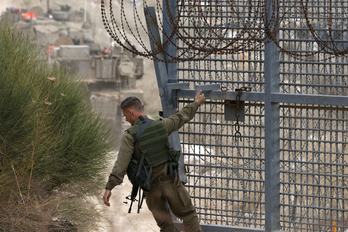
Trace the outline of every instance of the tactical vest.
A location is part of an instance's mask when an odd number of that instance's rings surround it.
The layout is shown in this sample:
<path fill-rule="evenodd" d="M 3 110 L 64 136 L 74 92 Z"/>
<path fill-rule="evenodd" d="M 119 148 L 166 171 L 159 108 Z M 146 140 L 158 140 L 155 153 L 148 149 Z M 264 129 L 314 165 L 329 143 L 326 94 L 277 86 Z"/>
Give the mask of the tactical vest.
<path fill-rule="evenodd" d="M 137 144 L 142 154 L 144 155 L 145 159 L 150 167 L 154 167 L 158 165 L 166 162 L 170 160 L 170 155 L 171 151 L 169 147 L 168 136 L 167 132 L 164 125 L 161 121 L 157 121 L 153 120 L 142 134 L 138 139 Z M 127 130 L 134 138 L 139 130 L 143 122 L 141 119 L 137 123 Z"/>
<path fill-rule="evenodd" d="M 180 151 L 174 151 L 169 148 L 168 135 L 163 123 L 160 121 L 155 121 L 148 119 L 145 120 L 141 115 L 139 121 L 126 131 L 134 137 L 134 152 L 127 168 L 127 175 L 133 186 L 131 196 L 126 198 L 131 200 L 131 204 L 128 212 L 131 213 L 132 204 L 135 200 L 138 190 L 139 192 L 138 214 L 144 198 L 144 193 L 141 198 L 141 190 L 145 190 L 149 191 L 152 182 L 157 183 L 152 174 L 152 168 L 156 166 L 169 161 L 168 169 L 173 183 L 174 181 L 174 172 L 178 166 L 178 160 L 180 156 Z M 139 158 L 139 148 L 141 153 Z"/>

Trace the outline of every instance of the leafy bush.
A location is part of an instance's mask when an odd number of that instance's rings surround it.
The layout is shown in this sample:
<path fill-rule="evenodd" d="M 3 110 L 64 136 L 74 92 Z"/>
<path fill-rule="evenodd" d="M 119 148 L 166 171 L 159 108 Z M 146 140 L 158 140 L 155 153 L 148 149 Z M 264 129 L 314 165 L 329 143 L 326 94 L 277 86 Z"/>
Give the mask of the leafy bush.
<path fill-rule="evenodd" d="M 77 183 L 100 184 L 105 177 L 100 175 L 105 166 L 109 152 L 112 148 L 111 131 L 108 125 L 93 109 L 90 103 L 86 100 L 88 95 L 85 85 L 80 81 L 78 76 L 66 69 L 56 65 L 50 66 L 43 58 L 42 51 L 34 41 L 17 30 L 5 20 L 0 20 L 0 27 L 0 204 L 16 200 L 29 203 L 32 194 L 33 180 L 38 181 L 48 192 L 59 188 L 64 185 Z"/>

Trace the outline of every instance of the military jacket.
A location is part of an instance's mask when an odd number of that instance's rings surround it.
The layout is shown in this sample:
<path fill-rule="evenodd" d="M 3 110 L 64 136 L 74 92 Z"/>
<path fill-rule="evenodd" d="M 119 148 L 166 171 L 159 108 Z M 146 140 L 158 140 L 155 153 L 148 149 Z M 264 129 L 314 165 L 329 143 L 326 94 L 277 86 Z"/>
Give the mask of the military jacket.
<path fill-rule="evenodd" d="M 106 186 L 108 190 L 112 190 L 116 186 L 122 183 L 127 170 L 128 165 L 134 152 L 136 157 L 140 157 L 141 152 L 138 146 L 133 145 L 134 140 L 133 136 L 129 132 L 125 132 L 121 139 L 120 147 L 117 159 L 111 172 Z M 168 117 L 161 120 L 164 125 L 167 132 L 168 136 L 173 132 L 179 129 L 186 123 L 192 119 L 198 109 L 199 105 L 195 100 L 194 102 L 188 105 L 183 108 L 178 112 Z M 167 169 L 169 162 L 159 164 L 159 165 L 153 168 L 152 174 L 156 178 L 167 175 Z M 139 119 L 133 123 L 136 124 Z M 145 120 L 148 117 L 144 116 Z"/>

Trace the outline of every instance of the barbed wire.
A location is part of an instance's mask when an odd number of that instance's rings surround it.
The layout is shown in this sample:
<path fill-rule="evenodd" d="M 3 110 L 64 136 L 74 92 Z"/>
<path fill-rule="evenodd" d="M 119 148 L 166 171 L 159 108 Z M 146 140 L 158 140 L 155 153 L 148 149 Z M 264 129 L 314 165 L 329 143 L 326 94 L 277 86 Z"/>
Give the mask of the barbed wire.
<path fill-rule="evenodd" d="M 324 6 L 310 5 L 308 0 L 288 0 L 280 2 L 276 0 L 267 1 L 263 0 L 259 1 L 245 0 L 240 1 L 232 0 L 217 0 L 213 1 L 191 0 L 176 0 L 176 12 L 171 12 L 170 8 L 171 0 L 164 0 L 162 6 L 162 0 L 156 0 L 155 9 L 155 15 L 150 14 L 147 10 L 149 6 L 146 0 L 142 0 L 145 12 L 140 12 L 135 1 L 131 4 L 123 0 L 117 5 L 118 11 L 114 11 L 113 0 L 108 1 L 109 12 L 106 11 L 107 4 L 101 0 L 101 14 L 105 29 L 116 43 L 134 54 L 162 62 L 180 62 L 194 60 L 202 60 L 212 54 L 219 55 L 235 54 L 260 49 L 266 44 L 273 42 L 284 53 L 296 59 L 303 60 L 312 60 L 315 55 L 317 61 L 330 59 L 334 57 L 346 57 L 348 53 L 348 41 L 347 4 L 343 0 L 327 1 Z M 156 21 L 159 31 L 162 35 L 162 42 L 158 41 L 153 31 L 147 26 Z M 288 31 L 302 32 L 307 36 L 303 38 L 296 35 L 289 35 L 290 38 L 285 38 L 284 33 Z M 169 46 L 177 47 L 177 54 L 172 54 L 165 50 Z M 312 49 L 302 49 L 304 43 L 313 43 Z M 147 40 L 155 45 L 152 50 Z M 166 58 L 160 58 L 159 53 L 165 54 Z M 298 49 L 290 46 L 295 43 Z M 146 18 L 143 14 L 149 14 Z M 320 4 L 312 2 L 310 4 Z M 283 32 L 281 37 L 279 32 Z"/>

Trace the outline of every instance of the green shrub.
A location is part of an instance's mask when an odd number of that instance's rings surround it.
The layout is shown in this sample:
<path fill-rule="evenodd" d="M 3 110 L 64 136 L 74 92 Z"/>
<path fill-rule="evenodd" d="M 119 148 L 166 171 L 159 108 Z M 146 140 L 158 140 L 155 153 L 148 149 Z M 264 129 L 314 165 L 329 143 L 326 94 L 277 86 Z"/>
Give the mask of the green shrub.
<path fill-rule="evenodd" d="M 12 199 L 17 199 L 28 202 L 33 180 L 38 180 L 49 192 L 64 185 L 78 183 L 100 184 L 105 177 L 100 175 L 105 166 L 109 152 L 113 147 L 109 126 L 93 109 L 90 103 L 86 100 L 88 95 L 86 87 L 75 74 L 66 69 L 55 65 L 51 66 L 42 58 L 42 52 L 33 40 L 24 35 L 5 20 L 0 20 L 0 27 L 0 202 L 8 202 Z"/>

